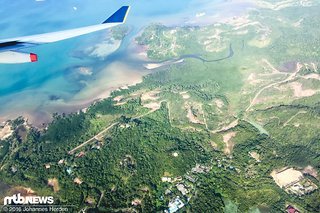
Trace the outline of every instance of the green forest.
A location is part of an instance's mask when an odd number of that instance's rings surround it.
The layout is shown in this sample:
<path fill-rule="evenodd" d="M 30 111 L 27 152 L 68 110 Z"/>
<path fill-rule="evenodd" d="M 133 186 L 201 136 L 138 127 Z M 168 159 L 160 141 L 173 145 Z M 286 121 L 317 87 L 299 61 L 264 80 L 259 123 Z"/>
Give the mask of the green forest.
<path fill-rule="evenodd" d="M 302 212 L 320 212 L 320 184 L 318 175 L 320 171 L 320 101 L 319 64 L 314 59 L 320 53 L 309 47 L 318 42 L 319 28 L 310 33 L 300 33 L 314 28 L 314 17 L 319 18 L 319 5 L 307 13 L 304 7 L 297 12 L 304 15 L 304 22 L 295 33 L 290 30 L 292 25 L 298 21 L 293 8 L 287 8 L 280 12 L 268 9 L 253 11 L 246 17 L 246 23 L 242 26 L 234 20 L 220 25 L 171 27 L 155 24 L 148 26 L 134 41 L 147 48 L 146 53 L 150 59 L 160 63 L 166 60 L 176 62 L 164 65 L 144 77 L 142 83 L 112 92 L 109 98 L 95 103 L 85 111 L 69 114 L 54 114 L 52 122 L 42 129 L 38 129 L 29 124 L 21 117 L 9 122 L 13 131 L 13 135 L 0 142 L 0 179 L 12 189 L 16 187 L 29 187 L 38 195 L 53 195 L 56 204 L 73 205 L 77 211 L 84 209 L 90 212 L 165 212 L 177 201 L 184 203 L 178 212 L 285 212 L 288 205 L 293 205 Z M 312 172 L 303 172 L 304 181 L 313 183 L 316 189 L 302 195 L 290 193 L 278 185 L 271 174 L 284 168 L 291 168 L 301 172 L 312 167 Z M 120 39 L 127 34 L 128 29 L 120 28 L 111 32 Z M 183 62 L 174 61 L 182 56 L 197 53 L 196 57 L 183 58 Z M 213 34 L 221 38 L 207 42 L 207 38 Z M 282 51 L 296 45 L 295 52 Z M 227 57 L 231 45 L 234 54 Z M 210 62 L 201 59 L 224 59 Z"/>

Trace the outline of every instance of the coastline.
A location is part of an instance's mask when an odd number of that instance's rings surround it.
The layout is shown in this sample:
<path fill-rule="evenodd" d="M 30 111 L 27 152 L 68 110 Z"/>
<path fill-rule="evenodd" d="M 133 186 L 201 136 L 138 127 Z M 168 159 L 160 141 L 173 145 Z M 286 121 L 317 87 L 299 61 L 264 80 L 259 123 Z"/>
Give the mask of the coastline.
<path fill-rule="evenodd" d="M 119 89 L 126 89 L 131 86 L 141 83 L 144 75 L 149 73 L 149 72 L 136 69 L 130 67 L 121 62 L 115 62 L 110 64 L 97 74 L 96 79 L 85 86 L 86 87 L 69 100 L 58 99 L 53 101 L 48 100 L 44 105 L 46 105 L 46 110 L 28 109 L 21 106 L 21 110 L 10 111 L 3 116 L 0 116 L 0 123 L 4 123 L 9 120 L 13 120 L 19 117 L 23 117 L 27 122 L 28 124 L 40 129 L 43 128 L 52 121 L 52 115 L 55 113 L 62 113 L 69 114 L 81 111 L 86 111 L 87 108 L 96 102 L 110 97 L 112 92 Z"/>
<path fill-rule="evenodd" d="M 95 75 L 93 80 L 80 82 L 85 87 L 71 97 L 67 93 L 67 97 L 61 98 L 59 95 L 54 101 L 46 97 L 51 91 L 44 91 L 47 93 L 41 94 L 36 89 L 25 90 L 11 97 L 7 98 L 9 100 L 4 107 L 0 115 L 0 123 L 17 118 L 21 116 L 25 118 L 29 124 L 38 128 L 44 128 L 43 124 L 47 124 L 51 122 L 53 113 L 63 113 L 67 114 L 79 112 L 80 110 L 85 111 L 91 105 L 98 101 L 108 98 L 113 91 L 123 88 L 132 86 L 142 82 L 144 76 L 152 72 L 158 68 L 172 64 L 184 63 L 183 58 L 177 61 L 163 62 L 154 62 L 149 59 L 147 55 L 147 46 L 138 45 L 134 39 L 129 42 L 126 52 L 131 53 L 127 57 L 131 60 L 136 60 L 140 62 L 132 66 L 121 59 L 114 59 Z M 202 16 L 196 17 L 195 22 L 191 23 L 185 20 L 177 21 L 186 25 L 205 25 L 223 22 L 228 18 L 221 19 L 221 13 L 214 14 L 205 14 Z M 107 42 L 103 41 L 90 49 L 93 57 L 103 58 L 110 53 L 109 49 L 120 49 L 120 43 L 115 43 L 107 48 L 101 45 Z M 83 76 L 91 76 L 92 72 L 91 67 L 85 68 L 79 70 Z M 135 37 L 142 33 L 145 28 L 141 28 L 138 33 L 135 33 Z M 161 18 L 164 24 L 168 24 L 167 18 Z M 225 7 L 229 3 L 225 3 L 218 6 Z M 203 21 L 215 17 L 208 23 Z M 245 0 L 241 3 L 247 3 L 251 1 Z M 39 104 L 36 106 L 31 104 L 35 102 Z M 14 101 L 20 99 L 24 102 Z M 43 101 L 38 101 L 36 96 Z M 9 107 L 14 105 L 14 109 Z M 229 19 L 232 16 L 228 14 Z M 27 103 L 23 106 L 19 106 L 23 104 Z M 172 24 L 177 26 L 177 23 Z"/>

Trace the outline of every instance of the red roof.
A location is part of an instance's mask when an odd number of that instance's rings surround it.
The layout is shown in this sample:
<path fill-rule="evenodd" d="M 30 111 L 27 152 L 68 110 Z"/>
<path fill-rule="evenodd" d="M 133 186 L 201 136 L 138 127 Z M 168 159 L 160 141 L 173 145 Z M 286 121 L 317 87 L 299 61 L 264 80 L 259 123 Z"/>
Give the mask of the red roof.
<path fill-rule="evenodd" d="M 293 207 L 294 206 L 289 205 L 286 210 L 287 212 L 288 213 L 299 213 L 299 211 Z"/>

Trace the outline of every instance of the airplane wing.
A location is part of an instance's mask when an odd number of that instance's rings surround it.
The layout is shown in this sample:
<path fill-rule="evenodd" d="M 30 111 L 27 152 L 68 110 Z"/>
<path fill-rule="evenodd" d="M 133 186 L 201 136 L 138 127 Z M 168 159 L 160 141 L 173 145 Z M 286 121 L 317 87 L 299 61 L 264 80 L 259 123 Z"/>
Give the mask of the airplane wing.
<path fill-rule="evenodd" d="M 38 45 L 55 42 L 79 36 L 102 30 L 116 26 L 125 23 L 127 15 L 129 11 L 130 7 L 128 6 L 123 6 L 106 20 L 103 23 L 95 25 L 79 28 L 61 31 L 34 35 L 14 38 L 10 39 L 0 40 L 0 63 L 21 63 L 34 62 L 38 60 L 37 54 L 32 53 L 25 53 L 17 51 L 17 50 Z"/>

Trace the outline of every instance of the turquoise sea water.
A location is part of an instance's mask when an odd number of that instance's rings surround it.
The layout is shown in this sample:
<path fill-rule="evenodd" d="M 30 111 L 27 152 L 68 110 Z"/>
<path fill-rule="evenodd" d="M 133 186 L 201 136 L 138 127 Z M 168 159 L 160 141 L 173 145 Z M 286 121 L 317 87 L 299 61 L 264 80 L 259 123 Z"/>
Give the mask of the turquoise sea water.
<path fill-rule="evenodd" d="M 219 4 L 224 4 L 225 0 L 175 0 L 170 2 L 162 0 L 138 0 L 134 1 L 124 0 L 46 0 L 21 0 L 17 1 L 7 0 L 0 0 L 1 4 L 0 11 L 0 39 L 61 30 L 95 24 L 101 22 L 123 5 L 130 5 L 132 8 L 126 23 L 133 30 L 117 52 L 104 60 L 87 57 L 83 53 L 80 57 L 76 57 L 78 52 L 97 42 L 103 38 L 105 32 L 96 33 L 73 39 L 22 50 L 28 52 L 33 52 L 39 54 L 39 62 L 27 64 L 7 65 L 0 64 L 0 122 L 21 115 L 27 115 L 44 122 L 49 118 L 50 113 L 57 112 L 71 112 L 85 105 L 78 94 L 84 91 L 87 86 L 94 83 L 98 74 L 110 64 L 117 62 L 133 67 L 137 70 L 141 69 L 141 74 L 146 72 L 135 62 L 129 60 L 127 48 L 137 32 L 143 27 L 154 22 L 163 22 L 167 24 L 186 24 L 194 22 L 196 14 L 204 12 L 210 14 L 221 12 Z M 93 74 L 86 78 L 73 75 L 74 70 L 83 66 L 91 69 Z M 112 82 L 106 81 L 105 89 L 114 86 Z M 129 68 L 123 72 L 130 72 Z M 74 103 L 77 96 L 77 104 Z M 240 9 L 234 7 L 235 11 Z"/>

